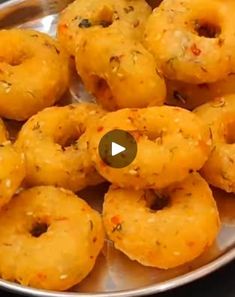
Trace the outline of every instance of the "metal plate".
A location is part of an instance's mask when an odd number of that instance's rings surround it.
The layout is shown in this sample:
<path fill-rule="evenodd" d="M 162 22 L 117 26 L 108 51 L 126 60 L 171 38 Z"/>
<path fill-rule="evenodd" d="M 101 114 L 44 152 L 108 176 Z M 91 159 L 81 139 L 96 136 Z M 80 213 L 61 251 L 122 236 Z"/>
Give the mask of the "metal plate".
<path fill-rule="evenodd" d="M 124 255 L 113 248 L 112 243 L 107 240 L 104 248 L 100 256 L 92 273 L 81 283 L 66 293 L 48 292 L 25 287 L 12 283 L 0 280 L 0 287 L 15 292 L 33 296 L 57 297 L 78 296 L 83 297 L 87 296 L 108 297 L 141 296 L 161 292 L 190 282 L 208 274 L 229 262 L 235 259 L 235 199 L 234 195 L 229 195 L 219 191 L 214 191 L 220 212 L 223 225 L 220 233 L 214 246 L 199 258 L 191 263 L 172 270 L 165 271 L 142 266 L 136 262 L 130 260 Z M 31 28 L 48 33 L 55 36 L 58 13 L 72 1 L 66 0 L 13 0 L 0 5 L 0 28 L 5 28 L 17 26 L 24 28 Z M 104 193 L 107 189 L 107 185 L 102 185 L 98 187 L 88 189 L 79 194 L 83 197 L 96 209 L 101 210 Z M 74 76 L 71 83 L 70 90 L 64 99 L 63 104 L 71 101 L 78 101 L 82 98 L 88 101 L 93 99 L 85 92 L 74 71 Z M 17 125 L 12 122 L 8 123 L 10 128 L 17 129 Z"/>

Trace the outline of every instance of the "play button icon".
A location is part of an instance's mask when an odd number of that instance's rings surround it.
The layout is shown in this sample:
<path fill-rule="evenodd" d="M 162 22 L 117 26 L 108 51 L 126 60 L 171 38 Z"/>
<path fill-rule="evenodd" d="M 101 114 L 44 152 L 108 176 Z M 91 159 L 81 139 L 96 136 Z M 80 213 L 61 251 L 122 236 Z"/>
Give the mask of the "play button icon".
<path fill-rule="evenodd" d="M 125 151 L 126 149 L 126 148 L 114 142 L 112 142 L 111 155 L 114 156 L 115 156 Z"/>
<path fill-rule="evenodd" d="M 123 168 L 131 164 L 135 158 L 137 153 L 137 144 L 133 136 L 129 133 L 123 130 L 116 129 L 109 132 L 103 136 L 99 144 L 99 154 L 104 163 L 109 166 L 113 168 Z"/>

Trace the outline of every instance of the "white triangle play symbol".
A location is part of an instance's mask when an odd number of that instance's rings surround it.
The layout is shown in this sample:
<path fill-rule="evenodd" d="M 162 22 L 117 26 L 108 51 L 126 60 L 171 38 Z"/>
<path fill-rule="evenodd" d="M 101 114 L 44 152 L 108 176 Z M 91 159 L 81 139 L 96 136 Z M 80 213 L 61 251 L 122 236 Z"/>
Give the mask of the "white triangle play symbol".
<path fill-rule="evenodd" d="M 125 151 L 126 149 L 126 148 L 114 142 L 112 142 L 111 153 L 112 156 L 115 156 Z"/>

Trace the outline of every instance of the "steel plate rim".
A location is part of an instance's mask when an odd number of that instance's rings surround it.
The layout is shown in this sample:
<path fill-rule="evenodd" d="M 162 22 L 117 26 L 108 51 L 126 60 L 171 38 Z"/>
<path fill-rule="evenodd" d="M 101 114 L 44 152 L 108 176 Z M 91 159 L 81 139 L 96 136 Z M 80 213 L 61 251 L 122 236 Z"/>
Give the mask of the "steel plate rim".
<path fill-rule="evenodd" d="M 40 297 L 86 297 L 90 296 L 101 297 L 123 297 L 146 296 L 152 294 L 160 293 L 169 290 L 182 286 L 197 280 L 217 270 L 230 262 L 235 259 L 235 248 L 232 248 L 230 251 L 226 252 L 215 260 L 193 271 L 183 275 L 161 283 L 144 287 L 137 289 L 122 291 L 114 292 L 100 293 L 60 292 L 48 291 L 27 287 L 10 282 L 2 280 L 0 280 L 0 286 L 1 288 L 11 292 L 18 293 L 22 295 Z"/>
<path fill-rule="evenodd" d="M 25 0 L 6 0 L 6 2 L 0 4 L 0 9 L 8 8 L 13 7 L 16 5 L 18 5 L 25 2 Z"/>
<path fill-rule="evenodd" d="M 90 296 L 99 297 L 125 297 L 146 296 L 151 294 L 155 294 L 164 292 L 190 283 L 204 277 L 208 275 L 229 263 L 235 259 L 235 247 L 230 247 L 232 248 L 226 251 L 220 256 L 208 263 L 192 271 L 182 275 L 160 283 L 139 288 L 140 289 L 134 289 L 112 292 L 93 293 L 91 292 L 83 293 L 85 292 L 59 292 L 42 290 L 24 286 L 17 284 L 12 282 L 6 281 L 0 278 L 0 288 L 7 291 L 27 296 L 44 297 L 86 297 Z M 6 9 L 21 4 L 25 2 L 25 0 L 8 0 L 5 2 L 0 4 L 0 10 Z"/>

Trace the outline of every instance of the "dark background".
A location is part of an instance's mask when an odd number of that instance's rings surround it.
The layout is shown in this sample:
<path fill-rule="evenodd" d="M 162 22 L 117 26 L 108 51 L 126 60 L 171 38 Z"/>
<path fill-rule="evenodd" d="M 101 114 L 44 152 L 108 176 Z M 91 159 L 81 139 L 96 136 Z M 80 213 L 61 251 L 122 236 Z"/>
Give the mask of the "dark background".
<path fill-rule="evenodd" d="M 202 279 L 190 284 L 180 288 L 164 293 L 155 295 L 158 297 L 235 297 L 235 262 L 234 262 L 214 273 Z M 0 290 L 0 296 L 7 297 L 19 297 L 19 295 L 9 293 Z M 0 3 L 4 2 L 6 0 L 0 0 Z"/>

